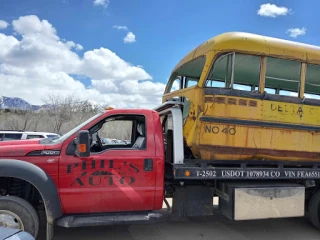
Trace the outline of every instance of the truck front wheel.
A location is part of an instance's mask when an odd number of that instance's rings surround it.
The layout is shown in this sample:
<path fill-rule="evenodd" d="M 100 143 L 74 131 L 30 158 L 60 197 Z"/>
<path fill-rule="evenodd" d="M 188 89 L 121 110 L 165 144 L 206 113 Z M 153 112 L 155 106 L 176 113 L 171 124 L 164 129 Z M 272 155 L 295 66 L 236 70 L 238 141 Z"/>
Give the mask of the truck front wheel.
<path fill-rule="evenodd" d="M 317 192 L 312 195 L 309 203 L 308 212 L 309 218 L 314 227 L 320 230 L 320 191 L 318 190 Z"/>
<path fill-rule="evenodd" d="M 39 228 L 39 219 L 37 213 L 31 204 L 23 199 L 18 197 L 12 196 L 0 196 L 0 227 L 4 227 L 24 230 L 29 233 L 36 238 L 38 234 Z"/>

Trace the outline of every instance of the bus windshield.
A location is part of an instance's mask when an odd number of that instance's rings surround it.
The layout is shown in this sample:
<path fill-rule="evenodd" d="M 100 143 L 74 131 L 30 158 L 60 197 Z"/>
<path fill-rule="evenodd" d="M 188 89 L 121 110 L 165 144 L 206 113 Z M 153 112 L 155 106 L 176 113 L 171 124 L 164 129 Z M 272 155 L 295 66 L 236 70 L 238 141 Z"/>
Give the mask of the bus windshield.
<path fill-rule="evenodd" d="M 172 92 L 178 90 L 191 87 L 197 85 L 201 76 L 203 68 L 205 64 L 205 58 L 206 57 L 202 56 L 183 65 L 179 68 L 172 74 L 167 86 L 166 93 Z"/>

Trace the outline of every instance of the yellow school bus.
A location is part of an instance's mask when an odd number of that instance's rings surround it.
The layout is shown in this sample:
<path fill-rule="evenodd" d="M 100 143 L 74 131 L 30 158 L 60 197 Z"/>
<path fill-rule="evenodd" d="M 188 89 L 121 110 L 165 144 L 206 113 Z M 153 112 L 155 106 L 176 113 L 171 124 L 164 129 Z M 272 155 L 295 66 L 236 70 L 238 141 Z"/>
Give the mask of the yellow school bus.
<path fill-rule="evenodd" d="M 186 146 L 191 150 L 193 157 L 205 160 L 281 160 L 304 161 L 320 161 L 320 47 L 295 42 L 242 32 L 231 32 L 219 35 L 210 39 L 193 50 L 182 59 L 173 70 L 164 92 L 162 102 L 177 99 L 183 102 L 184 127 L 183 132 Z"/>

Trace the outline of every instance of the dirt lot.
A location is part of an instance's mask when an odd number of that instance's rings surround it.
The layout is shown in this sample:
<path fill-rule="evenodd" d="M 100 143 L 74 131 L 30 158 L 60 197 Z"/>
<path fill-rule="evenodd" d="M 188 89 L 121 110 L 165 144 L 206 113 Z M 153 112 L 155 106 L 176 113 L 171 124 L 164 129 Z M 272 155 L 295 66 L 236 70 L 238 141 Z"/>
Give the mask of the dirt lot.
<path fill-rule="evenodd" d="M 213 216 L 197 218 L 179 219 L 170 218 L 166 221 L 155 224 L 122 226 L 115 226 L 88 228 L 70 229 L 56 228 L 56 234 L 54 240 L 87 240 L 91 239 L 100 240 L 148 240 L 152 239 L 161 240 L 226 240 L 232 239 L 237 240 L 253 240 L 257 239 L 262 240 L 320 240 L 320 231 L 315 229 L 303 218 L 278 219 L 251 221 L 244 221 L 238 222 L 230 221 L 218 213 Z"/>

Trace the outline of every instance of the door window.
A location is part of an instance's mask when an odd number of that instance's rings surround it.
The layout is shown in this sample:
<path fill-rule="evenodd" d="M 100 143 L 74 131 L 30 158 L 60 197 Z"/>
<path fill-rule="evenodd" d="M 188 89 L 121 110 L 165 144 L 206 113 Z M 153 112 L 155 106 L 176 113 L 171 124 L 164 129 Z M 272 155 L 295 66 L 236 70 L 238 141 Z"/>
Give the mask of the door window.
<path fill-rule="evenodd" d="M 146 132 L 145 117 L 141 115 L 118 115 L 107 118 L 101 122 L 94 126 L 89 130 L 92 135 L 91 152 L 101 152 L 107 150 L 111 148 L 136 149 L 146 149 Z"/>

